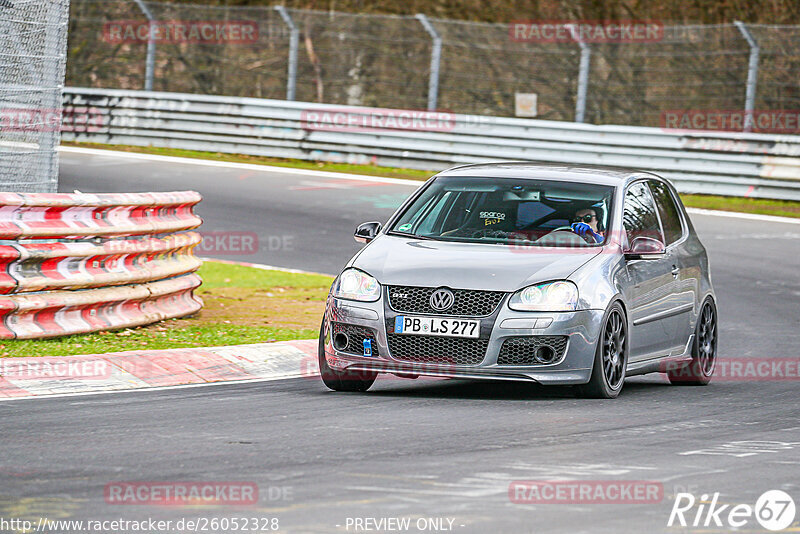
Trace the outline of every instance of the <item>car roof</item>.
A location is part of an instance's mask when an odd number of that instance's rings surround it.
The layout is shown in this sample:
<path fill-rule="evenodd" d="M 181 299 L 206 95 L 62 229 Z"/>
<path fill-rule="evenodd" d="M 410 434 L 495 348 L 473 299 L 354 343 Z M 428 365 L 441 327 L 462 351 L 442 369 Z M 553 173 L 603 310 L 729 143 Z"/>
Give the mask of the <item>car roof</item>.
<path fill-rule="evenodd" d="M 644 176 L 657 176 L 648 172 L 629 168 L 604 166 L 584 165 L 575 165 L 560 163 L 549 163 L 514 161 L 508 162 L 473 164 L 455 167 L 441 172 L 435 176 L 448 177 L 505 178 L 532 179 L 542 179 L 558 181 L 578 182 L 618 186 L 625 185 L 630 179 Z"/>

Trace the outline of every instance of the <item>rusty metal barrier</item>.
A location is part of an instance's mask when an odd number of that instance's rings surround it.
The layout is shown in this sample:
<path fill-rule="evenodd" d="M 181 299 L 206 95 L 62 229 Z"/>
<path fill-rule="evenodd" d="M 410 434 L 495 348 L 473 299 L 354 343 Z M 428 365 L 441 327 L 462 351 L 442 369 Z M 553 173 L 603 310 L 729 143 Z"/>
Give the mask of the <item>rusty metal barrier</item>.
<path fill-rule="evenodd" d="M 202 240 L 197 232 L 174 233 L 198 228 L 202 221 L 192 211 L 202 197 L 196 192 L 170 192 L 166 193 L 105 194 L 36 194 L 0 193 L 0 339 L 35 339 L 136 326 L 195 313 L 202 307 L 202 301 L 193 294 L 202 281 L 195 273 L 201 263 L 192 251 Z"/>

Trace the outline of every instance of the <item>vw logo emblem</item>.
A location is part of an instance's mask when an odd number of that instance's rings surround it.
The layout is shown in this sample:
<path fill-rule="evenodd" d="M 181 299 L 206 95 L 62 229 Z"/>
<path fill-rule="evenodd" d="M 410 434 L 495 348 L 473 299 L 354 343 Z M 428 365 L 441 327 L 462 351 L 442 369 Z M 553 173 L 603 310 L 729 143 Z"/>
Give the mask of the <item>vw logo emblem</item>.
<path fill-rule="evenodd" d="M 429 304 L 434 310 L 441 311 L 445 311 L 452 307 L 454 303 L 454 296 L 453 292 L 445 288 L 440 288 L 433 292 L 429 300 Z"/>

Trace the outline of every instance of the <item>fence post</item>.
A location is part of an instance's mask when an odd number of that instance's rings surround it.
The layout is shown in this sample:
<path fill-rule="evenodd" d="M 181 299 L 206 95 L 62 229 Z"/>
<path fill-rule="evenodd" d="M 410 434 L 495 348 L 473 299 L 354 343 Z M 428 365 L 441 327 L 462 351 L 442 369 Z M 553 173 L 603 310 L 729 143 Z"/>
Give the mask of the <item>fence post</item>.
<path fill-rule="evenodd" d="M 575 25 L 568 25 L 572 38 L 578 43 L 581 51 L 579 69 L 577 94 L 575 116 L 575 122 L 581 123 L 585 122 L 585 113 L 587 96 L 590 65 L 591 47 L 580 38 Z"/>
<path fill-rule="evenodd" d="M 65 82 L 66 40 L 68 31 L 69 3 L 51 1 L 45 4 L 46 14 L 46 33 L 44 41 L 43 57 L 47 58 L 44 71 L 39 78 L 44 87 L 40 86 L 44 90 L 41 103 L 43 110 L 61 110 L 61 120 L 63 120 L 62 93 Z M 39 134 L 40 158 L 47 158 L 47 164 L 41 166 L 39 170 L 49 183 L 42 188 L 41 192 L 57 192 L 59 173 L 58 146 L 60 142 L 60 128 L 49 132 L 47 128 L 42 128 Z"/>
<path fill-rule="evenodd" d="M 734 21 L 734 23 L 747 42 L 750 48 L 750 52 L 748 66 L 748 72 L 746 90 L 744 132 L 752 131 L 753 125 L 753 117 L 759 62 L 760 48 L 745 24 L 739 21 Z"/>
<path fill-rule="evenodd" d="M 290 41 L 287 78 L 287 94 L 286 99 L 294 102 L 296 93 L 297 64 L 298 60 L 299 30 L 293 21 L 285 6 L 279 5 L 274 7 L 290 30 Z"/>
<path fill-rule="evenodd" d="M 428 95 L 428 110 L 436 110 L 437 106 L 440 68 L 442 41 L 441 37 L 425 15 L 420 13 L 415 16 L 432 39 L 432 47 Z"/>
<path fill-rule="evenodd" d="M 152 13 L 142 0 L 134 0 L 149 22 L 149 27 L 147 48 L 146 55 L 146 63 L 145 82 L 144 91 L 153 91 L 154 72 L 155 62 L 156 44 L 154 38 L 156 20 Z"/>

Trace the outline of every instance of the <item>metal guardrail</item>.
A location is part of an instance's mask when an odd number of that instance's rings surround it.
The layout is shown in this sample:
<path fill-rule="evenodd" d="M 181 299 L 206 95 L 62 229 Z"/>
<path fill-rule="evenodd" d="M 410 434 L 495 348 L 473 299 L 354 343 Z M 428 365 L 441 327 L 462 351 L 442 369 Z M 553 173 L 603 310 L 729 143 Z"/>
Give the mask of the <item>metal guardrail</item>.
<path fill-rule="evenodd" d="M 126 240 L 114 239 L 102 239 L 95 242 L 80 241 L 64 242 L 20 242 L 8 245 L 0 245 L 0 265 L 6 265 L 6 271 L 0 274 L 0 294 L 18 293 L 59 289 L 75 289 L 122 285 L 163 279 L 192 272 L 199 268 L 201 261 L 192 254 L 192 249 L 201 242 L 201 235 L 195 232 L 169 235 L 162 238 L 150 237 Z"/>
<path fill-rule="evenodd" d="M 174 148 L 313 160 L 358 163 L 436 170 L 453 165 L 489 161 L 531 160 L 580 165 L 589 164 L 630 167 L 656 172 L 673 181 L 681 192 L 796 200 L 800 200 L 800 136 L 736 133 L 713 131 L 671 131 L 654 128 L 587 124 L 432 112 L 394 110 L 233 97 L 102 89 L 66 88 L 63 140 Z M 436 128 L 403 128 L 387 118 L 426 114 L 435 113 Z"/>
<path fill-rule="evenodd" d="M 192 293 L 202 282 L 195 272 L 201 263 L 192 250 L 202 240 L 197 232 L 174 233 L 198 227 L 203 221 L 193 213 L 193 208 L 202 198 L 195 192 L 169 193 L 103 194 L 34 194 L 0 193 L 0 339 L 34 339 L 136 326 L 193 313 L 202 308 L 202 301 Z"/>
<path fill-rule="evenodd" d="M 161 192 L 155 193 L 112 194 L 46 194 L 0 193 L 0 239 L 20 239 L 70 237 L 126 236 L 165 233 L 194 228 L 201 224 L 201 219 L 193 214 L 193 208 L 202 198 L 197 192 Z"/>

